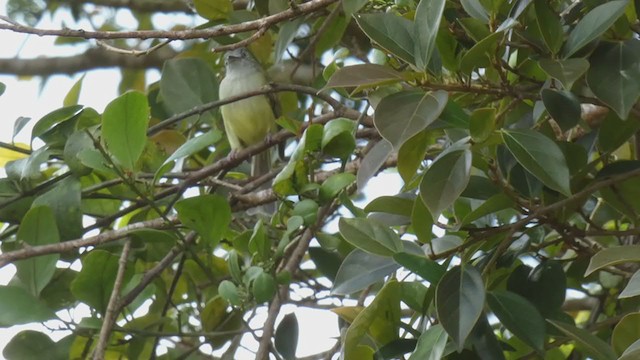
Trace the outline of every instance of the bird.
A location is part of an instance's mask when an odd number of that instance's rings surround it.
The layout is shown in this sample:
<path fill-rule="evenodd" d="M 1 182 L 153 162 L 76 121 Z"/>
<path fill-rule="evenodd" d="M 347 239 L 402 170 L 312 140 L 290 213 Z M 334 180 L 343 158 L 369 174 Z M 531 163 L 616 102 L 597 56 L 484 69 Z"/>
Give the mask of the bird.
<path fill-rule="evenodd" d="M 276 127 L 276 120 L 272 103 L 266 95 L 258 95 L 221 106 L 221 112 L 225 131 L 232 151 L 231 156 L 237 151 L 268 139 Z M 246 47 L 242 47 L 226 52 L 224 56 L 225 70 L 225 76 L 219 84 L 219 99 L 224 99 L 262 89 L 269 84 L 263 69 L 259 63 Z M 256 177 L 266 174 L 271 170 L 271 151 L 268 149 L 253 156 L 251 163 L 251 176 Z"/>

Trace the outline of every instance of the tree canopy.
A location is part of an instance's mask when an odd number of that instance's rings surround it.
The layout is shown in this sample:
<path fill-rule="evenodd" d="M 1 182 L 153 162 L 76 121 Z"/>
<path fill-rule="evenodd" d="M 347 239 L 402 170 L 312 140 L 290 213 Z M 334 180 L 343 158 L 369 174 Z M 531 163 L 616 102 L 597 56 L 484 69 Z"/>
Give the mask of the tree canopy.
<path fill-rule="evenodd" d="M 640 64 L 640 10 L 634 1 L 556 0 L 306 0 L 167 0 L 74 0 L 42 1 L 8 0 L 0 31 L 53 37 L 73 54 L 66 57 L 0 58 L 0 73 L 26 77 L 84 73 L 102 67 L 118 68 L 122 76 L 117 96 L 102 111 L 78 103 L 83 77 L 69 90 L 63 105 L 40 119 L 15 121 L 14 134 L 31 130 L 31 144 L 0 143 L 6 176 L 0 178 L 0 268 L 12 264 L 17 271 L 7 286 L 0 286 L 0 327 L 56 320 L 69 335 L 55 342 L 41 331 L 18 332 L 2 352 L 7 359 L 184 359 L 237 358 L 242 351 L 258 359 L 297 359 L 299 323 L 295 312 L 284 315 L 283 306 L 316 308 L 339 316 L 339 337 L 332 348 L 307 358 L 382 359 L 636 359 L 640 357 L 640 227 Z M 230 157 L 219 108 L 224 104 L 265 93 L 278 99 L 278 132 Z M 274 83 L 255 92 L 220 100 L 217 87 L 224 74 L 223 52 L 246 46 L 261 63 Z M 380 172 L 395 173 L 402 180 L 395 196 L 372 196 L 364 207 L 365 185 Z M 256 153 L 286 149 L 269 174 L 256 178 L 249 177 L 247 161 Z M 39 27 L 41 18 L 61 12 L 71 13 L 76 22 L 49 28 Z M 87 317 L 74 322 L 65 317 L 82 303 L 91 309 Z M 270 217 L 249 210 L 275 201 L 278 210 Z M 148 83 L 145 73 L 160 68 L 160 81 Z M 190 24 L 165 20 L 191 18 Z M 12 90 L 0 82 L 0 94 Z M 121 21 L 124 13 L 137 22 Z M 253 321 L 262 312 L 264 324 Z"/>

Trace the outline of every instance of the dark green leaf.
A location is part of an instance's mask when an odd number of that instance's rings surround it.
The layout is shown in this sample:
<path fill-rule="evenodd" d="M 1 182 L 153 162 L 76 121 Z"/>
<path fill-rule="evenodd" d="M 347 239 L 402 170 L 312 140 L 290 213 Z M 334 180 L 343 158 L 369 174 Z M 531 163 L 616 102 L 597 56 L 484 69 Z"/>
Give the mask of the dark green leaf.
<path fill-rule="evenodd" d="M 534 0 L 534 3 L 536 18 L 535 18 L 538 29 L 549 51 L 554 54 L 558 52 L 561 48 L 564 34 L 563 31 L 559 16 L 555 13 L 551 7 L 552 4 L 545 0 Z M 565 88 L 570 89 L 570 86 Z"/>
<path fill-rule="evenodd" d="M 339 221 L 339 225 L 340 233 L 346 241 L 359 248 L 370 253 L 382 256 L 391 256 L 395 253 L 403 250 L 403 245 L 398 235 L 391 229 L 373 220 L 358 218 L 350 219 L 342 217 Z"/>
<path fill-rule="evenodd" d="M 439 282 L 436 291 L 436 310 L 441 324 L 457 345 L 458 351 L 463 350 L 465 341 L 481 315 L 485 300 L 485 291 L 483 281 L 479 272 L 471 266 L 456 266 L 447 272 Z"/>
<path fill-rule="evenodd" d="M 118 162 L 127 169 L 133 169 L 136 162 L 141 155 L 146 143 L 146 132 L 150 114 L 149 107 L 146 96 L 139 92 L 127 92 L 109 103 L 105 109 L 102 121 L 102 135 L 108 149 Z"/>
<path fill-rule="evenodd" d="M 421 0 L 416 8 L 414 28 L 415 48 L 415 54 L 416 66 L 423 71 L 426 70 L 429 63 L 436 44 L 436 39 L 446 1 L 444 0 Z"/>
<path fill-rule="evenodd" d="M 545 325 L 544 320 L 538 311 L 534 306 L 521 296 L 511 292 L 501 291 L 494 291 L 487 294 L 487 298 L 488 304 L 491 309 L 505 326 L 510 331 L 532 347 L 542 353 L 545 341 Z"/>
<path fill-rule="evenodd" d="M 379 13 L 359 14 L 355 15 L 356 21 L 366 35 L 383 48 L 410 64 L 414 64 L 414 47 L 415 41 L 413 37 L 414 33 L 414 22 L 390 12 L 388 13 Z"/>
<path fill-rule="evenodd" d="M 207 19 L 212 20 L 217 20 L 226 19 L 229 13 L 233 10 L 231 1 L 227 0 L 193 0 L 193 4 L 198 14 Z"/>
<path fill-rule="evenodd" d="M 3 356 L 8 360 L 52 359 L 60 359 L 60 357 L 54 357 L 52 351 L 56 345 L 50 337 L 40 332 L 31 330 L 23 330 L 15 335 L 7 344 L 3 351 Z"/>
<path fill-rule="evenodd" d="M 626 0 L 618 0 L 605 3 L 594 8 L 582 18 L 571 32 L 564 47 L 564 54 L 566 59 L 582 48 L 590 42 L 596 39 L 612 26 L 617 19 L 623 14 L 628 1 Z"/>
<path fill-rule="evenodd" d="M 6 327 L 34 322 L 41 322 L 55 318 L 55 313 L 35 297 L 22 288 L 11 286 L 0 286 L 0 313 L 0 327 Z"/>
<path fill-rule="evenodd" d="M 507 290 L 511 291 L 520 295 L 535 305 L 536 307 L 544 317 L 548 317 L 558 313 L 565 300 L 566 294 L 566 276 L 561 265 L 553 261 L 547 261 L 532 269 L 526 265 L 521 265 L 513 270 L 507 281 Z"/>
<path fill-rule="evenodd" d="M 50 207 L 53 211 L 61 240 L 64 241 L 78 238 L 82 236 L 82 222 L 81 185 L 79 179 L 74 176 L 71 176 L 64 179 L 57 184 L 50 190 L 41 195 L 34 200 L 33 206 L 44 205 Z"/>
<path fill-rule="evenodd" d="M 355 122 L 349 119 L 343 118 L 338 118 L 331 121 L 324 126 L 322 141 L 322 151 L 326 154 L 343 160 L 343 161 L 347 160 L 352 153 L 356 145 L 355 141 L 354 132 Z"/>
<path fill-rule="evenodd" d="M 227 200 L 219 195 L 204 195 L 181 200 L 175 205 L 180 221 L 191 229 L 197 232 L 207 242 L 208 246 L 213 247 L 217 245 L 228 226 L 231 220 L 231 209 Z"/>
<path fill-rule="evenodd" d="M 32 247 L 57 243 L 60 241 L 53 213 L 49 207 L 45 206 L 37 206 L 29 210 L 23 219 L 17 234 L 17 239 Z M 41 291 L 49 282 L 54 274 L 56 267 L 56 263 L 59 258 L 59 254 L 51 254 L 42 256 L 32 257 L 16 262 L 16 275 L 24 286 L 33 296 L 38 297 Z"/>
<path fill-rule="evenodd" d="M 199 105 L 218 99 L 218 82 L 215 75 L 208 64 L 204 60 L 196 58 L 177 58 L 165 62 L 162 71 L 162 76 L 160 82 L 160 92 L 161 100 L 165 108 L 172 114 L 180 113 L 191 109 Z M 200 115 L 206 123 L 213 123 L 213 116 L 210 111 Z"/>
<path fill-rule="evenodd" d="M 425 158 L 429 145 L 435 141 L 431 132 L 425 130 L 418 133 L 406 141 L 401 147 L 398 153 L 398 163 L 397 165 L 398 171 L 405 183 L 410 183 Z"/>
<path fill-rule="evenodd" d="M 491 135 L 495 128 L 496 122 L 496 108 L 481 108 L 474 110 L 470 117 L 469 130 L 473 141 L 478 142 L 483 142 Z"/>
<path fill-rule="evenodd" d="M 619 246 L 607 248 L 601 250 L 593 256 L 591 258 L 588 267 L 585 272 L 586 277 L 595 271 L 605 267 L 628 262 L 635 262 L 640 261 L 640 245 L 628 245 L 626 246 Z"/>
<path fill-rule="evenodd" d="M 459 197 L 466 187 L 469 181 L 471 168 L 472 155 L 470 150 L 464 149 L 449 152 L 438 158 L 433 162 L 426 172 L 420 185 L 420 196 L 429 210 L 434 220 L 438 218 L 443 211 L 454 203 Z"/>
<path fill-rule="evenodd" d="M 448 94 L 444 91 L 439 91 L 426 93 L 418 91 L 404 91 L 387 96 L 381 100 L 376 109 L 374 117 L 374 123 L 381 135 L 393 145 L 394 149 L 398 150 L 409 139 L 425 128 L 439 117 L 448 101 Z"/>
<path fill-rule="evenodd" d="M 324 88 L 345 87 L 362 87 L 375 86 L 402 81 L 403 79 L 400 73 L 387 66 L 372 64 L 358 64 L 341 68 L 332 75 Z"/>
<path fill-rule="evenodd" d="M 548 59 L 541 59 L 538 64 L 542 70 L 550 76 L 561 82 L 566 90 L 570 90 L 575 82 L 586 73 L 590 65 L 588 61 L 582 58 L 573 58 L 571 59 L 558 60 Z M 545 2 L 544 0 L 540 2 Z"/>
<path fill-rule="evenodd" d="M 629 113 L 640 95 L 640 84 L 634 80 L 640 77 L 640 44 L 636 38 L 625 42 L 605 43 L 598 47 L 591 58 L 591 66 L 587 75 L 587 82 L 596 97 L 608 105 L 623 119 L 627 119 Z M 601 6 L 622 2 L 616 1 Z"/>
<path fill-rule="evenodd" d="M 377 143 L 370 149 L 362 160 L 357 175 L 357 186 L 358 190 L 362 190 L 370 179 L 375 175 L 390 155 L 393 149 L 391 143 L 383 139 Z"/>
<path fill-rule="evenodd" d="M 363 7 L 368 1 L 369 0 L 343 0 L 342 4 L 344 12 L 347 17 L 350 17 Z"/>
<path fill-rule="evenodd" d="M 586 353 L 584 354 L 591 357 L 595 360 L 614 360 L 618 358 L 609 345 L 599 338 L 587 331 L 566 323 L 550 320 L 546 320 L 567 336 L 576 342 L 576 345 Z"/>
<path fill-rule="evenodd" d="M 283 24 L 278 33 L 278 37 L 276 41 L 275 48 L 275 63 L 280 63 L 284 54 L 285 54 L 287 48 L 295 37 L 297 33 L 298 29 L 302 23 L 302 19 L 293 19 L 295 20 L 288 21 Z"/>
<path fill-rule="evenodd" d="M 95 309 L 104 314 L 112 291 L 118 268 L 118 256 L 112 254 L 103 250 L 92 250 L 82 260 L 82 269 L 71 284 L 71 292 L 75 295 L 78 300 L 83 302 Z M 132 267 L 128 266 L 126 269 L 123 283 L 127 283 L 133 274 Z"/>
<path fill-rule="evenodd" d="M 404 252 L 400 252 L 393 255 L 395 261 L 407 269 L 417 274 L 426 280 L 433 284 L 436 284 L 446 272 L 446 268 L 440 265 L 436 262 L 429 259 L 424 256 L 421 256 Z"/>
<path fill-rule="evenodd" d="M 296 351 L 298 343 L 299 329 L 298 322 L 295 313 L 291 313 L 286 315 L 285 315 L 275 331 L 275 336 L 274 340 L 276 349 L 285 360 L 296 359 Z"/>
<path fill-rule="evenodd" d="M 564 155 L 556 143 L 547 137 L 535 131 L 521 129 L 523 130 L 511 130 L 502 132 L 502 136 L 506 146 L 519 163 L 528 171 L 535 176 L 547 186 L 566 195 L 571 195 L 569 172 Z"/>
<path fill-rule="evenodd" d="M 399 266 L 393 259 L 368 253 L 358 249 L 351 252 L 344 260 L 336 276 L 331 293 L 338 295 L 346 295 L 354 293 L 382 280 L 386 276 L 396 270 Z"/>
<path fill-rule="evenodd" d="M 34 126 L 32 132 L 32 138 L 39 137 L 45 133 L 50 130 L 56 125 L 71 119 L 80 113 L 84 106 L 78 105 L 74 105 L 72 106 L 64 107 L 53 111 L 41 118 Z"/>
<path fill-rule="evenodd" d="M 580 101 L 574 94 L 569 91 L 563 90 L 543 89 L 541 95 L 545 107 L 551 116 L 558 124 L 563 131 L 567 131 L 577 125 L 581 118 L 581 110 Z"/>
<path fill-rule="evenodd" d="M 348 173 L 341 173 L 333 175 L 323 182 L 320 188 L 320 200 L 326 202 L 331 200 L 337 196 L 343 190 L 353 183 L 356 179 L 355 175 Z"/>

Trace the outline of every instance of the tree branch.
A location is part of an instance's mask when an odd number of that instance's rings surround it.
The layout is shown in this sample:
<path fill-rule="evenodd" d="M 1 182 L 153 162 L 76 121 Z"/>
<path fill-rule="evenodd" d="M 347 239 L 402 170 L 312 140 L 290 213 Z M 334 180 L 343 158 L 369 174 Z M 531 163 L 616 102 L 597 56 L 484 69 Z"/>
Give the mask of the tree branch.
<path fill-rule="evenodd" d="M 22 25 L 8 24 L 0 24 L 0 30 L 7 30 L 19 33 L 33 34 L 40 36 L 57 36 L 90 39 L 128 39 L 132 38 L 141 39 L 165 39 L 176 40 L 199 39 L 209 39 L 215 37 L 257 30 L 264 27 L 268 27 L 274 24 L 292 19 L 308 13 L 312 13 L 337 1 L 338 0 L 313 0 L 299 5 L 294 9 L 288 9 L 279 13 L 255 20 L 237 24 L 216 26 L 209 29 L 196 29 L 171 31 L 155 30 L 131 31 L 94 31 L 63 29 L 40 29 Z"/>
<path fill-rule="evenodd" d="M 116 53 L 99 48 L 93 48 L 88 50 L 82 54 L 65 57 L 52 57 L 28 59 L 13 58 L 13 59 L 6 58 L 0 59 L 0 73 L 21 76 L 45 76 L 55 74 L 71 74 L 99 68 L 119 67 L 129 69 L 138 69 L 161 68 L 165 61 L 175 57 L 176 53 L 169 47 L 164 48 L 151 53 L 143 57 L 135 57 Z"/>
<path fill-rule="evenodd" d="M 108 341 L 111 334 L 111 330 L 116 320 L 118 313 L 116 310 L 120 291 L 122 287 L 127 263 L 127 259 L 131 248 L 131 241 L 129 240 L 125 242 L 119 261 L 119 264 L 112 292 L 110 296 L 100 332 L 99 339 L 94 352 L 93 359 L 98 360 L 104 359 Z"/>

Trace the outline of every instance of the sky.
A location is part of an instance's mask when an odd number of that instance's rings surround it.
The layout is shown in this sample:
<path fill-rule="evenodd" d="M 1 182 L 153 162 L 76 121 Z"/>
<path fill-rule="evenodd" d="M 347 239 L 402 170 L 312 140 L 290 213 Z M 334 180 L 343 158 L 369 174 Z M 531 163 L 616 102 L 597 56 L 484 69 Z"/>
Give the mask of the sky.
<path fill-rule="evenodd" d="M 102 112 L 106 105 L 117 96 L 117 89 L 120 78 L 119 73 L 112 69 L 101 69 L 71 76 L 63 75 L 52 76 L 45 81 L 41 78 L 21 79 L 0 74 L 0 81 L 6 85 L 6 91 L 0 98 L 0 141 L 11 142 L 13 125 L 16 119 L 23 117 L 31 118 L 30 122 L 16 137 L 16 142 L 29 143 L 31 128 L 36 121 L 51 111 L 61 107 L 65 96 L 74 83 L 85 74 L 79 103 Z M 291 306 L 285 306 L 280 318 L 285 314 L 295 310 L 301 329 L 297 356 L 307 356 L 330 348 L 334 342 L 333 338 L 338 336 L 337 316 L 326 310 L 296 309 Z M 83 51 L 70 46 L 54 46 L 53 42 L 55 38 L 24 35 L 0 30 L 1 58 L 33 58 L 45 56 L 68 56 Z M 367 196 L 394 195 L 401 185 L 396 174 L 386 173 L 373 179 L 367 187 Z M 38 324 L 31 324 L 7 328 L 0 328 L 0 351 L 18 331 L 32 329 L 46 332 L 56 341 L 69 333 L 58 331 L 50 331 Z M 59 12 L 55 19 L 46 18 L 37 26 L 45 28 L 58 28 L 62 20 L 72 25 L 72 19 L 66 14 Z M 15 271 L 12 265 L 0 270 L 0 285 L 6 285 Z M 88 308 L 82 305 L 75 309 L 72 318 L 77 321 L 88 314 Z M 148 83 L 157 80 L 160 75 L 156 72 L 149 72 Z M 0 0 L 0 15 L 6 15 L 6 0 Z M 247 351 L 239 355 L 239 359 L 252 359 L 252 354 Z M 128 13 L 122 12 L 120 19 L 127 21 Z M 58 323 L 52 322 L 48 326 L 56 327 Z M 258 316 L 256 321 L 261 321 L 265 316 Z M 157 19 L 162 23 L 168 19 Z"/>

